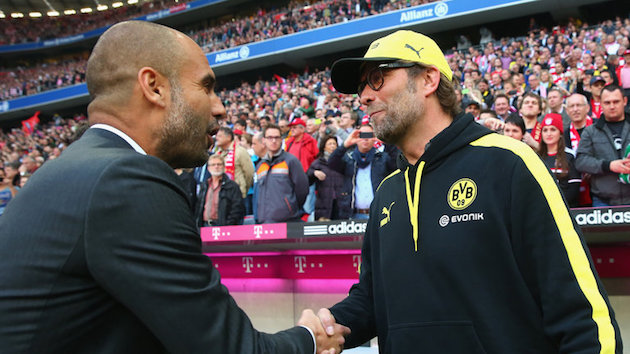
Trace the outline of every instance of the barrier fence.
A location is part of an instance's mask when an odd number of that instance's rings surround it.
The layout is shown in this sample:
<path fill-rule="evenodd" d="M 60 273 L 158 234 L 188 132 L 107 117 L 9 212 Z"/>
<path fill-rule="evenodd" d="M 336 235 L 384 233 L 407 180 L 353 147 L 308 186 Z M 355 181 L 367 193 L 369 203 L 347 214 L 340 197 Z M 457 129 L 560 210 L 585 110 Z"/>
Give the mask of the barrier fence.
<path fill-rule="evenodd" d="M 358 279 L 361 260 L 360 250 L 363 236 L 367 225 L 367 220 L 339 220 L 327 222 L 265 224 L 213 227 L 205 227 L 201 229 L 201 236 L 204 252 L 210 256 L 213 262 L 224 278 L 333 279 Z M 602 278 L 630 277 L 630 206 L 617 207 L 571 209 L 571 215 L 580 227 L 591 252 L 596 269 Z"/>

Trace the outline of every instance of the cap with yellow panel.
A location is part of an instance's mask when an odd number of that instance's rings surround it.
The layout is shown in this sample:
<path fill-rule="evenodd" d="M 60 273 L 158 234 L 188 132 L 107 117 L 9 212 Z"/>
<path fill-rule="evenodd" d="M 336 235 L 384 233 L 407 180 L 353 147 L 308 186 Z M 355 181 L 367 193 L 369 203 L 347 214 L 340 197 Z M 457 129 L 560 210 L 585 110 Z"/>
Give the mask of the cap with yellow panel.
<path fill-rule="evenodd" d="M 416 62 L 428 66 L 434 66 L 451 81 L 452 79 L 452 72 L 443 53 L 436 43 L 430 38 L 422 34 L 408 30 L 400 30 L 384 37 L 378 39 L 371 43 L 364 57 L 360 58 L 346 58 L 338 60 L 333 64 L 331 71 L 331 77 L 332 83 L 336 90 L 342 93 L 351 94 L 355 94 L 359 85 L 361 71 L 361 64 L 368 62 L 375 62 L 384 63 L 396 61 L 401 61 Z"/>

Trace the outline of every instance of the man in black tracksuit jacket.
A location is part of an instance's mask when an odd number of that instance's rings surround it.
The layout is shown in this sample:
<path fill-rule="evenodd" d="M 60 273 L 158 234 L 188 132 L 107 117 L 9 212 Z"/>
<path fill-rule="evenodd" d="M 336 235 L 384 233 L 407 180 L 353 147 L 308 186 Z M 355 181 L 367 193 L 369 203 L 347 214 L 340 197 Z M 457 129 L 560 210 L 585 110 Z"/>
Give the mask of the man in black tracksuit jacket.
<path fill-rule="evenodd" d="M 471 115 L 457 115 L 456 102 L 443 93 L 454 89 L 451 83 L 452 73 L 438 46 L 428 37 L 409 31 L 400 31 L 372 43 L 364 58 L 340 60 L 332 68 L 332 80 L 337 90 L 344 93 L 358 92 L 370 115 L 378 137 L 400 147 L 399 168 L 383 180 L 373 201 L 363 246 L 360 278 L 347 297 L 328 311 L 320 309 L 320 317 L 326 326 L 336 320 L 352 329 L 345 346 L 354 347 L 378 335 L 380 353 L 622 353 L 620 333 L 605 291 L 596 273 L 586 247 L 552 176 L 531 148 L 520 142 L 491 132 L 475 123 Z"/>
<path fill-rule="evenodd" d="M 236 225 L 242 224 L 245 213 L 245 208 L 238 184 L 232 180 L 224 173 L 221 177 L 221 188 L 219 192 L 218 211 L 218 218 L 216 222 L 213 226 Z M 208 188 L 213 178 L 211 178 L 199 185 L 199 191 L 197 195 L 195 209 L 195 215 L 198 226 L 204 226 L 203 214 L 205 205 Z"/>

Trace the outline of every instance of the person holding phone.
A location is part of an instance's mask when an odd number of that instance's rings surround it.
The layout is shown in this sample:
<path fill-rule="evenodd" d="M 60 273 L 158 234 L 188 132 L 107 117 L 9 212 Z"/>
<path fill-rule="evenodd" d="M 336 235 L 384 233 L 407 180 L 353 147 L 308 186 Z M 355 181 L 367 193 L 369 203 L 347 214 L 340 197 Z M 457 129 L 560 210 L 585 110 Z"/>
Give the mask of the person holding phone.
<path fill-rule="evenodd" d="M 353 131 L 342 144 L 332 153 L 328 161 L 329 168 L 340 173 L 344 176 L 344 183 L 342 192 L 338 200 L 340 219 L 367 219 L 369 215 L 369 209 L 377 188 L 383 179 L 396 169 L 396 157 L 399 150 L 393 146 L 386 145 L 384 151 L 380 151 L 374 147 L 376 141 L 372 125 L 364 124 L 358 129 Z"/>

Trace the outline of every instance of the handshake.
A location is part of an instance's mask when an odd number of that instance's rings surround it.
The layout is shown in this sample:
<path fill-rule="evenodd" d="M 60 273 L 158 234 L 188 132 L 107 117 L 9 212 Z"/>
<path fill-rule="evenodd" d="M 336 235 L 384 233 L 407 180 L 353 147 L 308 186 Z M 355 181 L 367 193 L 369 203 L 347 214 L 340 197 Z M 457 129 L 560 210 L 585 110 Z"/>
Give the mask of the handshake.
<path fill-rule="evenodd" d="M 344 337 L 350 334 L 351 330 L 347 327 L 336 323 L 334 317 L 327 308 L 321 308 L 316 316 L 311 309 L 304 310 L 298 322 L 298 325 L 310 328 L 313 332 L 316 342 L 316 354 L 337 354 L 342 352 L 345 341 Z"/>

